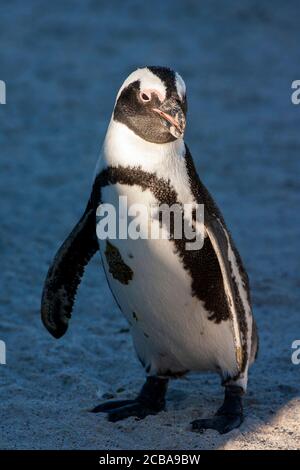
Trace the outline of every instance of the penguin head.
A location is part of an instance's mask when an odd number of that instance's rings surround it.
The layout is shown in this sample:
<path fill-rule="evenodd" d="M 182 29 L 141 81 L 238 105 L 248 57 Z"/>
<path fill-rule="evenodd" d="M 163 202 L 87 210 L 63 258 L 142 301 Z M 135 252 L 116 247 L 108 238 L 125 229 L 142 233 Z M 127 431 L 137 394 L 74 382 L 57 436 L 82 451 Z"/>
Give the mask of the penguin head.
<path fill-rule="evenodd" d="M 183 136 L 186 122 L 187 103 L 186 98 L 186 89 L 184 81 L 178 73 L 166 67 L 151 66 L 138 69 L 129 75 L 121 87 L 117 96 L 113 115 L 113 119 L 124 124 L 140 137 L 149 142 L 160 144 L 171 142 Z"/>

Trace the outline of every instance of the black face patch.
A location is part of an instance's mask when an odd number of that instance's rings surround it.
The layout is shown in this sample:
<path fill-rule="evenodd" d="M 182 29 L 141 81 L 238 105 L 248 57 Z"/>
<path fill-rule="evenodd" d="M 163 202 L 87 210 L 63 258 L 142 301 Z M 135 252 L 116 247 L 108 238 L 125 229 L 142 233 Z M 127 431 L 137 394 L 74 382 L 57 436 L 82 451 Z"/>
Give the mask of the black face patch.
<path fill-rule="evenodd" d="M 140 81 L 136 80 L 123 89 L 116 103 L 113 117 L 115 121 L 123 123 L 136 134 L 143 139 L 149 142 L 161 144 L 171 142 L 177 139 L 169 130 L 169 127 L 160 114 L 152 110 L 159 109 L 162 105 L 162 110 L 167 109 L 174 110 L 174 115 L 176 115 L 175 105 L 177 108 L 179 117 L 180 113 L 184 122 L 187 110 L 186 99 L 181 100 L 177 93 L 175 72 L 170 69 L 161 67 L 147 67 L 151 72 L 159 77 L 166 86 L 166 98 L 162 104 L 157 95 L 153 93 L 147 102 L 143 101 L 140 96 Z"/>
<path fill-rule="evenodd" d="M 145 103 L 140 98 L 140 82 L 136 81 L 127 86 L 121 93 L 116 104 L 114 111 L 114 120 L 124 124 L 136 134 L 144 140 L 154 143 L 167 143 L 175 140 L 175 138 L 162 123 L 161 117 L 153 111 L 153 108 L 158 108 L 161 104 L 158 98 L 155 94 L 152 94 L 151 99 Z"/>
<path fill-rule="evenodd" d="M 131 268 L 124 262 L 119 251 L 110 241 L 106 240 L 106 248 L 104 253 L 109 267 L 109 271 L 115 279 L 116 279 L 121 283 L 127 285 L 129 284 L 133 277 L 133 272 Z"/>

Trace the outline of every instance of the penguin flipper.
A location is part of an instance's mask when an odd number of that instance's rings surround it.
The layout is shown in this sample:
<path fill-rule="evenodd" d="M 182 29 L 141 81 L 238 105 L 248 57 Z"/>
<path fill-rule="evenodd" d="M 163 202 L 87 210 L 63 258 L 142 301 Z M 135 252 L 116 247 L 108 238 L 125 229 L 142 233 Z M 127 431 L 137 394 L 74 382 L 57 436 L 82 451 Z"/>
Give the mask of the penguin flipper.
<path fill-rule="evenodd" d="M 244 362 L 242 342 L 240 332 L 237 308 L 240 303 L 239 295 L 234 284 L 232 266 L 228 256 L 229 250 L 232 249 L 230 237 L 226 229 L 218 218 L 207 213 L 205 213 L 205 229 L 212 245 L 215 253 L 217 257 L 223 279 L 223 284 L 229 308 L 231 312 L 231 320 L 234 339 L 237 363 L 239 370 L 241 370 Z"/>
<path fill-rule="evenodd" d="M 99 248 L 96 233 L 96 209 L 95 198 L 93 197 L 94 189 L 84 213 L 69 235 L 58 250 L 48 271 L 45 281 L 42 295 L 41 308 L 41 315 L 42 321 L 46 328 L 55 338 L 59 338 L 64 335 L 68 327 L 69 318 L 70 319 L 77 289 L 80 283 L 85 267 Z"/>
<path fill-rule="evenodd" d="M 192 156 L 186 145 L 186 166 L 191 186 L 191 189 L 196 201 L 200 204 L 204 204 L 204 222 L 205 230 L 217 258 L 223 280 L 223 284 L 229 310 L 231 314 L 231 321 L 235 347 L 237 365 L 239 370 L 243 370 L 246 364 L 247 358 L 246 346 L 242 344 L 241 334 L 247 335 L 247 327 L 246 310 L 249 310 L 249 314 L 252 314 L 248 277 L 239 254 L 228 231 L 221 213 L 207 189 L 200 180 L 194 164 Z M 245 292 L 245 303 L 241 298 L 239 287 Z"/>

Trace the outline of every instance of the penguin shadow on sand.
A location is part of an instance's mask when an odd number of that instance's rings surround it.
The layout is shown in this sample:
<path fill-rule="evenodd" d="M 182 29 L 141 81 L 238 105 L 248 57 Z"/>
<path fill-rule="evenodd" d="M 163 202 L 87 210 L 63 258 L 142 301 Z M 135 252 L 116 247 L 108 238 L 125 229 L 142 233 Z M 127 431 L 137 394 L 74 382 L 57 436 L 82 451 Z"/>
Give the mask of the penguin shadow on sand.
<path fill-rule="evenodd" d="M 269 334 L 269 324 L 264 312 L 263 319 L 257 312 L 260 341 L 259 352 L 255 363 L 252 367 L 249 376 L 248 390 L 244 398 L 244 421 L 238 429 L 234 429 L 226 434 L 219 434 L 216 430 L 206 429 L 203 434 L 198 433 L 199 443 L 204 440 L 206 449 L 227 448 L 234 448 L 239 449 L 246 445 L 248 449 L 261 447 L 266 448 L 277 438 L 281 440 L 284 434 L 291 443 L 292 447 L 299 448 L 300 444 L 300 437 L 297 425 L 300 417 L 300 390 L 297 384 L 300 365 L 293 364 L 291 357 L 293 351 L 286 348 L 286 344 L 291 344 L 296 337 L 288 326 L 283 333 L 280 327 L 280 321 L 275 327 L 273 336 Z M 187 432 L 191 429 L 186 425 L 188 416 L 190 421 L 198 417 L 205 418 L 212 415 L 222 402 L 222 395 L 219 378 L 211 374 L 191 374 L 186 378 L 173 381 L 170 385 L 167 400 L 168 417 L 174 426 L 184 427 Z M 280 335 L 284 337 L 279 340 Z"/>

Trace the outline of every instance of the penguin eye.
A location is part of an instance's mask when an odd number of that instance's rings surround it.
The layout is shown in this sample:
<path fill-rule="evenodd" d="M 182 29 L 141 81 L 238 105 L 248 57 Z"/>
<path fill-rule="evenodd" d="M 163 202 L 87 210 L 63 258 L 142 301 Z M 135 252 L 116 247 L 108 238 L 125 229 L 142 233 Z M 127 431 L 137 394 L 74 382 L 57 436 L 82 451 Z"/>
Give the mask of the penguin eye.
<path fill-rule="evenodd" d="M 140 92 L 140 97 L 143 102 L 147 102 L 150 101 L 151 97 L 151 94 L 150 96 L 144 92 L 142 92 L 141 94 Z"/>

